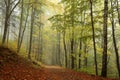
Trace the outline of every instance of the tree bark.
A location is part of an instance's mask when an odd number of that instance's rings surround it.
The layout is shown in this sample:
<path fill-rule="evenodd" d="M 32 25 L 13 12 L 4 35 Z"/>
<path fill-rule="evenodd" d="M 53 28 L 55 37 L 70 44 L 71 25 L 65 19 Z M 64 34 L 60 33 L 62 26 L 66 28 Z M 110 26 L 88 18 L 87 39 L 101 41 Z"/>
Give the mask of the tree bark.
<path fill-rule="evenodd" d="M 25 0 L 20 1 L 22 2 L 21 8 L 21 12 L 20 25 L 19 30 L 18 41 L 17 48 L 17 52 L 19 52 L 20 48 L 19 49 L 20 45 L 21 37 L 22 30 L 23 18 L 23 5 L 24 7 L 23 1 Z"/>
<path fill-rule="evenodd" d="M 60 56 L 61 51 L 61 44 L 60 46 L 61 40 L 61 36 L 59 31 L 57 37 L 58 35 L 58 64 L 61 65 L 61 62 L 60 57 L 61 55 Z"/>
<path fill-rule="evenodd" d="M 10 0 L 7 0 L 6 9 L 5 24 L 4 27 L 4 31 L 2 41 L 3 46 L 4 45 L 6 41 L 8 28 L 9 18 L 10 6 Z"/>
<path fill-rule="evenodd" d="M 84 47 L 84 54 L 85 52 L 84 56 L 85 54 L 84 59 L 84 65 L 86 68 L 88 63 L 87 54 L 87 44 L 85 42 Z"/>
<path fill-rule="evenodd" d="M 19 50 L 20 51 L 23 40 L 24 35 L 26 28 L 28 19 L 29 13 L 29 7 L 30 5 L 28 3 L 27 9 L 27 13 L 25 21 L 23 30 L 21 36 L 20 42 L 19 45 L 17 53 L 18 52 L 19 54 Z M 30 0 L 29 1 L 30 3 Z"/>
<path fill-rule="evenodd" d="M 82 48 L 82 42 L 80 38 L 79 47 L 79 70 L 81 67 L 81 56 L 82 52 L 81 54 Z"/>
<path fill-rule="evenodd" d="M 7 37 L 8 25 L 9 19 L 12 13 L 18 4 L 19 4 L 20 0 L 12 7 L 14 8 L 11 8 L 12 4 L 11 5 L 10 0 L 4 0 L 6 7 L 6 11 L 5 20 L 4 31 L 2 41 L 2 45 L 4 45 L 6 41 Z"/>
<path fill-rule="evenodd" d="M 104 0 L 104 17 L 103 30 L 103 50 L 102 63 L 102 67 L 101 76 L 103 77 L 107 77 L 107 29 L 108 15 L 108 0 Z"/>
<path fill-rule="evenodd" d="M 32 41 L 33 35 L 32 37 L 33 33 L 33 29 L 34 21 L 35 14 L 35 10 L 32 5 L 32 10 L 31 19 L 31 23 L 30 34 L 30 38 L 29 47 L 28 58 L 31 59 L 31 55 L 32 45 Z"/>
<path fill-rule="evenodd" d="M 66 68 L 68 64 L 67 61 L 67 52 L 66 41 L 65 36 L 66 34 L 64 30 L 63 35 L 63 43 L 64 47 L 65 59 L 65 66 Z"/>
<path fill-rule="evenodd" d="M 65 61 L 65 67 L 68 67 L 68 63 L 67 59 L 68 61 L 67 51 L 66 38 L 66 28 L 65 28 L 62 33 L 63 33 L 63 41 L 64 49 Z M 65 10 L 64 13 L 64 27 L 66 27 L 66 9 L 63 10 Z"/>
<path fill-rule="evenodd" d="M 71 68 L 74 69 L 74 33 L 72 29 L 72 33 L 71 46 Z"/>
<path fill-rule="evenodd" d="M 42 61 L 42 49 L 43 51 L 42 47 L 43 49 L 42 44 L 42 26 L 39 26 L 39 34 L 38 47 L 38 52 L 37 59 L 38 61 Z"/>
<path fill-rule="evenodd" d="M 71 34 L 72 32 L 71 37 L 71 67 L 73 70 L 75 66 L 74 62 L 75 64 L 74 60 L 75 62 L 75 58 L 74 53 L 75 55 L 74 50 L 74 4 L 75 6 L 74 0 L 72 2 L 72 9 L 71 7 L 72 11 L 71 20 L 72 22 L 71 27 L 72 25 L 72 30 Z"/>
<path fill-rule="evenodd" d="M 93 7 L 92 9 L 93 4 L 93 0 L 90 0 L 90 6 L 91 14 L 90 12 L 91 18 L 92 30 L 93 43 L 94 49 L 94 57 L 95 69 L 96 75 L 98 75 L 98 71 L 97 62 L 97 58 L 96 49 L 95 36 L 95 31 L 94 27 L 93 14 Z"/>

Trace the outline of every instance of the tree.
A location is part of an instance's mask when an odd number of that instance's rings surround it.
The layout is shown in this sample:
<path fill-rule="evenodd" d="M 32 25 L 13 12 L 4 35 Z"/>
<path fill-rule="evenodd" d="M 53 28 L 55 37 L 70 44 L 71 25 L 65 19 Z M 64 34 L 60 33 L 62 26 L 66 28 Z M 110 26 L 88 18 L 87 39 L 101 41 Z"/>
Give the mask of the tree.
<path fill-rule="evenodd" d="M 108 0 L 104 0 L 104 14 L 103 27 L 103 52 L 102 63 L 102 67 L 101 76 L 106 77 L 107 77 L 107 29 L 108 15 Z"/>
<path fill-rule="evenodd" d="M 9 26 L 9 20 L 10 20 L 10 17 L 15 8 L 17 7 L 18 4 L 19 4 L 20 0 L 18 0 L 18 2 L 16 2 L 16 0 L 12 1 L 11 0 L 4 0 L 5 3 L 5 6 L 6 6 L 6 13 L 5 13 L 6 15 L 5 15 L 4 33 L 3 34 L 2 44 L 4 45 L 7 37 L 8 27 Z M 15 2 L 16 2 L 16 3 Z M 14 3 L 15 3 L 15 4 Z M 13 6 L 13 7 L 12 6 Z M 12 7 L 12 8 L 11 7 Z"/>
<path fill-rule="evenodd" d="M 65 35 L 66 37 L 66 31 L 63 31 L 63 43 L 64 47 L 65 59 L 65 67 L 69 66 L 68 65 L 67 59 L 68 61 L 67 56 L 67 51 L 66 40 Z"/>
<path fill-rule="evenodd" d="M 38 47 L 38 53 L 39 51 L 38 56 L 38 60 L 42 61 L 42 55 L 43 51 L 43 47 L 42 43 L 43 45 L 42 33 L 42 23 L 39 27 L 39 34 Z"/>
<path fill-rule="evenodd" d="M 30 0 L 28 2 L 26 16 L 25 21 L 23 26 L 22 25 L 22 21 L 21 21 L 19 22 L 21 23 L 20 26 L 20 27 L 23 27 L 23 29 L 24 30 L 19 29 L 18 44 L 17 45 L 17 51 L 19 54 L 19 50 L 20 51 L 23 40 L 24 35 L 27 25 L 27 23 L 29 15 L 30 2 Z M 23 4 L 24 6 L 23 2 L 21 6 L 22 7 L 21 14 L 21 20 L 22 20 L 23 13 Z"/>
<path fill-rule="evenodd" d="M 0 17 L 1 15 L 1 21 L 0 19 L 1 23 L 0 27 L 1 29 L 1 38 L 3 35 L 2 36 L 3 32 L 4 20 L 5 9 L 5 5 L 4 0 L 1 0 L 0 3 L 1 13 Z"/>
<path fill-rule="evenodd" d="M 90 0 L 90 6 L 91 14 L 91 18 L 92 30 L 93 40 L 94 52 L 94 61 L 95 65 L 96 75 L 98 75 L 97 60 L 96 53 L 96 49 L 95 36 L 95 31 L 94 27 L 93 14 L 93 7 L 92 9 L 93 4 L 93 0 Z"/>
<path fill-rule="evenodd" d="M 20 24 L 19 31 L 18 42 L 17 47 L 17 51 L 18 53 L 20 49 L 19 49 L 21 37 L 22 28 L 23 24 L 23 13 L 24 3 L 23 5 L 24 0 L 22 0 L 21 3 L 21 13 Z"/>
<path fill-rule="evenodd" d="M 56 47 L 57 47 L 56 51 L 57 49 L 56 54 L 57 52 L 56 60 L 58 65 L 61 65 L 60 57 L 61 49 L 61 35 L 59 31 L 57 31 L 57 36 L 56 34 L 57 38 L 57 42 Z"/>
<path fill-rule="evenodd" d="M 120 78 L 120 69 L 119 56 L 118 50 L 116 42 L 115 33 L 115 27 L 114 14 L 113 13 L 114 9 L 113 6 L 114 8 L 113 1 L 111 0 L 111 10 L 112 8 L 111 14 L 111 18 L 112 30 L 112 34 L 114 47 L 115 52 L 116 56 L 116 63 L 119 76 Z"/>
<path fill-rule="evenodd" d="M 33 33 L 33 29 L 34 23 L 35 13 L 35 9 L 32 4 L 32 10 L 31 17 L 31 21 L 30 34 L 30 38 L 29 47 L 28 58 L 31 59 L 31 55 L 32 45 L 32 41 L 33 35 L 32 37 Z"/>
<path fill-rule="evenodd" d="M 64 27 L 62 31 L 63 37 L 63 42 L 64 48 L 65 60 L 65 67 L 69 66 L 68 65 L 67 59 L 68 61 L 67 56 L 67 51 L 66 38 L 66 9 L 63 14 L 64 18 L 63 16 L 63 27 Z"/>
<path fill-rule="evenodd" d="M 75 66 L 74 62 L 75 63 L 74 50 L 74 41 L 75 43 L 74 38 L 74 30 L 75 24 L 75 20 L 74 16 L 75 16 L 74 12 L 75 8 L 75 4 L 74 0 L 71 0 L 71 14 L 70 12 L 71 16 L 71 28 L 72 26 L 71 35 L 71 40 L 70 38 L 71 46 L 71 67 L 73 70 Z"/>

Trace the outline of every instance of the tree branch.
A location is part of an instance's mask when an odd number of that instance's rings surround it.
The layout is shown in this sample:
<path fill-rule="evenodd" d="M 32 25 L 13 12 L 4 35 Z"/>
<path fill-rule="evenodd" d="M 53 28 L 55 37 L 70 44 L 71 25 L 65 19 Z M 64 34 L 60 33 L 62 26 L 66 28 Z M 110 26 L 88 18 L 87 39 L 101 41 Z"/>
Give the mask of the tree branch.
<path fill-rule="evenodd" d="M 12 4 L 17 0 L 15 0 L 10 3 L 11 4 Z"/>
<path fill-rule="evenodd" d="M 7 4 L 6 0 L 4 0 L 6 7 L 7 5 Z"/>
<path fill-rule="evenodd" d="M 20 2 L 22 0 L 19 0 L 14 6 L 11 10 L 8 17 L 10 17 L 10 15 L 11 15 L 13 11 L 17 6 Z"/>

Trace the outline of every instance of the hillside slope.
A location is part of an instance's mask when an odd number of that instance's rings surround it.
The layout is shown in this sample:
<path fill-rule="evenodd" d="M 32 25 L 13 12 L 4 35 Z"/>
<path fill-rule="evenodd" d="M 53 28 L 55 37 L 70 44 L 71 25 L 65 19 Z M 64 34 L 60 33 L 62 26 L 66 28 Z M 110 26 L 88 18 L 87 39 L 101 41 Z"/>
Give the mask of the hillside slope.
<path fill-rule="evenodd" d="M 47 66 L 43 68 L 41 67 L 42 68 L 37 68 L 33 66 L 32 62 L 29 61 L 19 56 L 14 52 L 10 50 L 7 48 L 0 47 L 0 80 L 118 80 L 116 79 L 109 79 L 105 78 L 107 79 L 101 77 L 89 75 L 84 73 L 76 72 L 72 70 L 65 69 L 58 67 L 51 67 Z"/>

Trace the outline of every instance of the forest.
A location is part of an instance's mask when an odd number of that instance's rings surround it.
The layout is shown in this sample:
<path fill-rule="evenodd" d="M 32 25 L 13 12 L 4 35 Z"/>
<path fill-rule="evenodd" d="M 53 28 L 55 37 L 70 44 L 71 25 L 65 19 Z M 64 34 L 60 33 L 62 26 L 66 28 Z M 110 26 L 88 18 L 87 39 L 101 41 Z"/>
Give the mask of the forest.
<path fill-rule="evenodd" d="M 120 0 L 0 0 L 0 46 L 8 48 L 14 51 L 18 55 L 23 57 L 41 66 L 43 65 L 50 66 L 56 66 L 62 68 L 73 70 L 77 72 L 83 72 L 91 75 L 100 76 L 106 78 L 119 78 L 120 76 L 120 40 L 119 42 L 120 36 Z M 59 79 L 62 80 L 90 80 L 88 79 Z M 27 79 L 30 80 L 48 80 L 46 79 Z M 3 55 L 2 52 L 3 49 L 0 49 L 0 54 Z M 1 59 L 2 59 L 0 56 L 0 65 L 2 64 Z M 57 79 L 47 79 L 50 80 L 59 80 Z M 7 79 L 0 79 L 1 80 L 9 80 Z M 9 79 L 12 80 L 19 80 L 17 79 Z M 26 79 L 19 79 L 22 80 L 28 80 Z"/>

